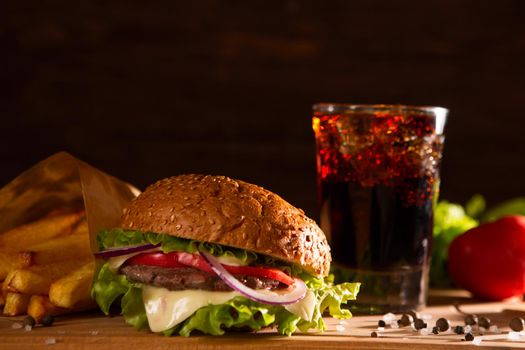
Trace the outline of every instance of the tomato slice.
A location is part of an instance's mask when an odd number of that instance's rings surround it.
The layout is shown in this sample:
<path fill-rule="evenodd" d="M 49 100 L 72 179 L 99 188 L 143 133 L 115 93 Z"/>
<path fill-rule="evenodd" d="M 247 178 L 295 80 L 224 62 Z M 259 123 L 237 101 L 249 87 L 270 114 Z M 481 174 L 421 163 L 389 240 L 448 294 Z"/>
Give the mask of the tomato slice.
<path fill-rule="evenodd" d="M 156 252 L 137 254 L 126 261 L 127 265 L 144 265 L 176 268 L 187 267 L 189 266 L 207 272 L 211 274 L 215 274 L 209 265 L 200 255 L 183 252 L 172 252 L 168 253 Z M 239 274 L 257 277 L 267 278 L 276 280 L 287 285 L 293 285 L 294 279 L 279 269 L 255 266 L 243 266 L 223 265 L 227 271 L 233 274 Z"/>
<path fill-rule="evenodd" d="M 165 254 L 161 252 L 155 252 L 151 253 L 141 253 L 134 256 L 127 260 L 125 264 L 132 265 L 144 265 L 164 267 L 186 267 L 188 266 L 178 262 L 178 258 L 175 256 L 169 254 Z"/>
<path fill-rule="evenodd" d="M 241 274 L 258 277 L 262 277 L 276 280 L 287 285 L 291 285 L 295 282 L 293 278 L 282 271 L 278 269 L 274 268 L 270 268 L 255 266 L 240 266 L 224 265 L 227 271 L 233 274 Z"/>

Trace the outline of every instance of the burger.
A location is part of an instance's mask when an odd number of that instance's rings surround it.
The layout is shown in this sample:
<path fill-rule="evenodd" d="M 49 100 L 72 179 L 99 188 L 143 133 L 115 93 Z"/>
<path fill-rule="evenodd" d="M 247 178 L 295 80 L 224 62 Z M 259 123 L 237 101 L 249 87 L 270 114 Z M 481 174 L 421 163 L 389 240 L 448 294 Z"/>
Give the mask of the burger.
<path fill-rule="evenodd" d="M 341 305 L 355 299 L 359 289 L 359 283 L 346 283 L 334 285 L 329 273 L 331 258 L 329 245 L 323 232 L 313 220 L 277 195 L 258 186 L 226 177 L 190 174 L 167 178 L 152 185 L 131 202 L 121 217 L 119 227 L 101 231 L 96 238 L 100 249 L 96 256 L 103 259 L 92 283 L 92 296 L 105 314 L 109 314 L 112 305 L 120 303 L 121 312 L 127 322 L 139 329 L 148 328 L 153 332 L 186 336 L 198 331 L 206 334 L 221 335 L 227 330 L 246 330 L 257 331 L 267 327 L 275 327 L 279 333 L 289 335 L 297 331 L 325 330 L 322 316 L 325 311 L 337 318 L 349 318 L 352 314 Z"/>

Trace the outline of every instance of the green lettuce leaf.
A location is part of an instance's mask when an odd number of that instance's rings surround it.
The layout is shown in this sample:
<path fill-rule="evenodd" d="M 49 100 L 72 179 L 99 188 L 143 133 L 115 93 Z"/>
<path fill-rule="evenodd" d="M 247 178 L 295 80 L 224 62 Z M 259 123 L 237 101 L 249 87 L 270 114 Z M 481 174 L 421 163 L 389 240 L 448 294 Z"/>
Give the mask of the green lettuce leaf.
<path fill-rule="evenodd" d="M 146 313 L 142 297 L 142 289 L 138 287 L 134 286 L 130 286 L 128 290 L 123 296 L 121 302 L 121 309 L 127 323 L 133 326 L 137 329 L 141 329 L 148 328 L 148 322 Z"/>
<path fill-rule="evenodd" d="M 107 315 L 108 315 L 112 304 L 120 297 L 128 292 L 128 290 L 132 287 L 131 284 L 124 275 L 120 275 L 114 272 L 109 268 L 109 264 L 105 262 L 98 270 L 95 275 L 91 290 L 91 296 L 97 303 L 102 311 Z"/>
<path fill-rule="evenodd" d="M 486 208 L 486 203 L 485 199 L 482 195 L 478 194 L 475 194 L 465 205 L 465 211 L 467 215 L 477 220 L 485 210 Z"/>
<path fill-rule="evenodd" d="M 442 287 L 450 286 L 450 281 L 447 270 L 448 252 L 448 248 L 453 239 L 464 232 L 478 225 L 477 221 L 466 213 L 464 209 L 461 205 L 445 201 L 441 201 L 437 205 L 434 212 L 434 220 L 431 267 L 430 272 L 430 282 L 431 286 Z M 469 212 L 479 214 L 479 209 L 485 205 L 474 197 L 469 207 Z"/>
<path fill-rule="evenodd" d="M 309 288 L 315 293 L 316 303 L 312 320 L 308 321 L 304 320 L 280 306 L 261 304 L 243 297 L 236 297 L 223 304 L 217 305 L 209 305 L 198 310 L 182 323 L 164 332 L 165 335 L 177 334 L 188 336 L 194 331 L 200 331 L 207 334 L 216 335 L 222 335 L 225 329 L 247 329 L 257 331 L 264 327 L 275 326 L 280 334 L 290 335 L 298 330 L 304 331 L 312 329 L 321 331 L 326 329 L 322 316 L 327 309 L 332 316 L 339 318 L 350 318 L 352 314 L 341 306 L 350 300 L 355 300 L 360 287 L 360 283 L 345 283 L 333 286 L 333 277 L 325 278 L 317 278 L 302 272 L 301 277 Z M 112 304 L 121 297 L 121 310 L 126 322 L 139 329 L 147 328 L 147 319 L 139 286 L 129 282 L 125 276 L 111 271 L 107 262 L 96 273 L 92 287 L 92 295 L 104 313 L 108 314 Z"/>
<path fill-rule="evenodd" d="M 148 328 L 147 318 L 143 302 L 141 289 L 137 286 L 129 282 L 125 276 L 114 272 L 110 268 L 108 263 L 104 263 L 95 275 L 91 291 L 92 298 L 96 301 L 102 311 L 108 316 L 111 306 L 120 298 L 121 313 L 124 315 L 126 322 L 138 329 Z"/>
<path fill-rule="evenodd" d="M 103 230 L 96 236 L 100 251 L 111 248 L 134 245 L 147 244 L 160 244 L 163 252 L 166 253 L 174 251 L 182 251 L 190 253 L 194 253 L 198 251 L 206 251 L 213 255 L 218 257 L 227 256 L 231 256 L 245 262 L 251 262 L 258 259 L 257 254 L 241 249 L 230 247 L 226 247 L 221 245 L 193 240 L 176 237 L 164 234 L 159 234 L 134 230 L 126 230 L 119 228 L 115 228 L 110 230 Z"/>
<path fill-rule="evenodd" d="M 190 317 L 186 320 L 178 330 L 178 334 L 188 337 L 195 330 L 208 334 L 215 335 L 223 335 L 226 329 L 248 329 L 256 331 L 269 326 L 275 322 L 275 307 L 262 305 L 243 297 L 236 297 L 225 303 L 218 305 L 210 305 L 199 309 Z"/>
<path fill-rule="evenodd" d="M 512 215 L 525 215 L 525 197 L 519 197 L 504 202 L 497 205 L 484 212 L 481 218 L 481 222 L 488 222 L 493 221 L 505 216 Z"/>
<path fill-rule="evenodd" d="M 352 283 L 346 282 L 335 285 L 333 284 L 334 276 L 330 275 L 325 278 L 318 278 L 304 273 L 300 276 L 306 284 L 308 288 L 314 292 L 317 301 L 312 320 L 308 321 L 300 319 L 297 323 L 297 327 L 304 332 L 310 329 L 325 330 L 326 326 L 322 317 L 326 310 L 333 317 L 340 319 L 347 319 L 352 317 L 351 313 L 348 309 L 341 306 L 349 301 L 355 300 L 359 291 L 361 283 Z"/>

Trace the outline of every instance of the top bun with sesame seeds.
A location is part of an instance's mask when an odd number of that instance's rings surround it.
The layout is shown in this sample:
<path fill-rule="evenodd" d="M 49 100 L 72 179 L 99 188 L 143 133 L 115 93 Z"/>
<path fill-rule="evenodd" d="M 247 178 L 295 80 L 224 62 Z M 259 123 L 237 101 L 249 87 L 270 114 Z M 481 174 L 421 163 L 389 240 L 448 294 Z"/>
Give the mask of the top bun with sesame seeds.
<path fill-rule="evenodd" d="M 301 266 L 306 271 L 317 276 L 324 276 L 328 274 L 331 260 L 330 249 L 324 234 L 317 224 L 305 215 L 303 211 L 293 206 L 277 195 L 259 186 L 222 176 L 198 175 L 191 174 L 166 178 L 150 186 L 129 205 L 121 219 L 121 228 L 166 234 L 178 237 L 214 243 L 243 249 L 266 255 Z"/>

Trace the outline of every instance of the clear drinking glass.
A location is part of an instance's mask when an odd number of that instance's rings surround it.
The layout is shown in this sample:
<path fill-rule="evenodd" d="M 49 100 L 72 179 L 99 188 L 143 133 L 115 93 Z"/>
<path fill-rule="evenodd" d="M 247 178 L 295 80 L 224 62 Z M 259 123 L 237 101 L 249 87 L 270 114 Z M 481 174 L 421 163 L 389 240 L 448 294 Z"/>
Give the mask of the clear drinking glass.
<path fill-rule="evenodd" d="M 440 178 L 439 174 L 444 138 L 443 131 L 448 112 L 446 108 L 396 105 L 354 105 L 321 103 L 313 106 L 313 128 L 315 133 L 317 148 L 318 193 L 320 205 L 320 223 L 331 245 L 336 277 L 339 281 L 361 281 L 362 286 L 356 305 L 357 310 L 369 313 L 400 312 L 422 308 L 426 305 L 433 224 L 433 208 L 438 196 Z"/>

